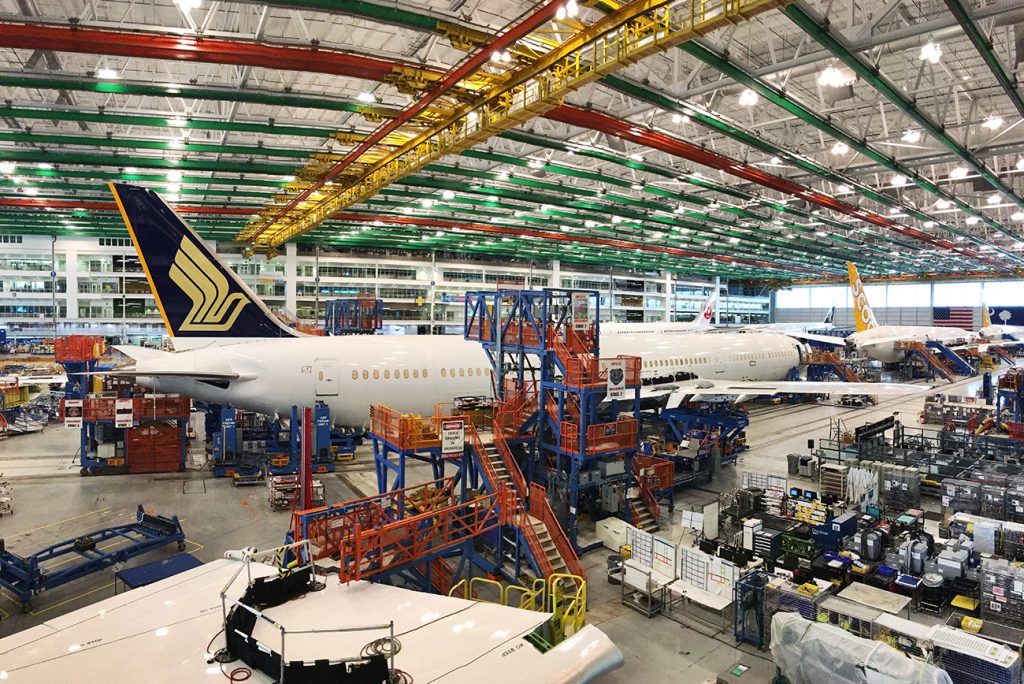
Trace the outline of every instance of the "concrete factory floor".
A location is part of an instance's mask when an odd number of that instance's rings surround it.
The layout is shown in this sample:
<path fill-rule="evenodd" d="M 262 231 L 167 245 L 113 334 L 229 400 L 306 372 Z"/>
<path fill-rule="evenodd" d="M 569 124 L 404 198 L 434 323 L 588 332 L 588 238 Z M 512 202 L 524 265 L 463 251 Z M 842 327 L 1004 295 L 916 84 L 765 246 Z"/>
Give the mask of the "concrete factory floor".
<path fill-rule="evenodd" d="M 53 425 L 34 435 L 13 437 L 0 443 L 0 475 L 13 482 L 14 516 L 0 518 L 0 534 L 10 551 L 27 553 L 95 529 L 133 520 L 137 503 L 160 514 L 179 516 L 188 539 L 187 550 L 205 562 L 220 557 L 227 550 L 250 546 L 265 548 L 281 543 L 288 524 L 287 512 L 270 512 L 266 487 L 236 488 L 227 480 L 213 478 L 210 472 L 80 478 L 75 462 L 78 432 Z M 678 623 L 662 617 L 649 619 L 620 604 L 620 589 L 605 582 L 606 550 L 597 550 L 583 558 L 588 571 L 589 621 L 604 630 L 624 652 L 625 667 L 605 677 L 602 682 L 665 681 L 706 682 L 739 662 L 753 668 L 736 681 L 765 682 L 773 671 L 768 654 L 746 646 L 735 647 L 731 628 L 709 636 L 713 630 Z M 896 413 L 908 425 L 916 425 L 926 391 L 903 398 L 888 400 L 868 409 L 849 409 L 829 405 L 761 406 L 753 408 L 747 433 L 750 446 L 735 467 L 727 467 L 707 489 L 689 489 L 677 495 L 675 522 L 670 522 L 664 506 L 661 535 L 674 541 L 683 535 L 677 511 L 709 502 L 720 492 L 738 487 L 742 470 L 786 474 L 786 453 L 806 453 L 806 439 L 828 437 L 829 419 L 836 416 L 848 422 L 848 429 Z M 91 604 L 113 594 L 113 570 L 106 570 L 37 597 L 27 615 L 8 595 L 0 598 L 0 638 Z M 343 465 L 335 475 L 322 476 L 328 501 L 342 501 L 375 492 L 371 450 L 363 447 L 354 463 Z M 936 390 L 965 395 L 981 382 L 976 378 L 936 385 Z M 131 561 L 130 565 L 144 563 L 176 552 L 173 545 Z M 425 469 L 420 477 L 410 474 L 410 481 L 429 479 Z"/>

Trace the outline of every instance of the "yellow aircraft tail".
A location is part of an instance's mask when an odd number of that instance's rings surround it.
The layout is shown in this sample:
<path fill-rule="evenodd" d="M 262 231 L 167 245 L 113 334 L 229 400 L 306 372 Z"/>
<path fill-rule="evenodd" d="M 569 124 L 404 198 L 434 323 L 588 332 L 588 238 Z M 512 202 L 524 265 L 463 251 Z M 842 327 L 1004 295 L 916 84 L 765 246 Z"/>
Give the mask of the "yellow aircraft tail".
<path fill-rule="evenodd" d="M 852 262 L 847 262 L 848 271 L 854 309 L 856 326 L 856 331 L 861 332 L 865 330 L 877 327 L 877 323 L 864 291 L 864 287 L 856 267 Z"/>
<path fill-rule="evenodd" d="M 989 308 L 984 303 L 982 306 L 982 328 L 986 328 L 991 326 L 991 318 Z"/>

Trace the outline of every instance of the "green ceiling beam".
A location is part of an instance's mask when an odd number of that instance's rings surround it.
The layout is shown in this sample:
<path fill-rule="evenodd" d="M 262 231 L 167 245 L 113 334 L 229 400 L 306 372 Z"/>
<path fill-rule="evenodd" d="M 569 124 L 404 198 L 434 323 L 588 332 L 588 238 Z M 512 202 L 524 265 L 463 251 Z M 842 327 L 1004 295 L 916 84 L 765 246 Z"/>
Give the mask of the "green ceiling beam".
<path fill-rule="evenodd" d="M 320 138 L 325 139 L 331 137 L 332 129 L 297 126 L 280 125 L 275 123 L 248 123 L 244 122 L 208 120 L 188 117 L 167 117 L 144 115 L 101 113 L 61 110 L 9 107 L 0 107 L 0 119 L 9 117 L 14 119 L 84 122 L 114 125 L 171 128 L 175 130 L 206 130 Z"/>
<path fill-rule="evenodd" d="M 0 141 L 4 141 L 41 146 L 50 145 L 76 145 L 94 147 L 108 147 L 118 149 L 143 150 L 156 150 L 185 153 L 189 152 L 200 153 L 225 154 L 254 157 L 283 157 L 299 159 L 307 159 L 317 149 L 288 149 L 257 146 L 229 145 L 197 143 L 172 143 L 168 141 L 114 138 L 100 138 L 93 136 L 0 132 Z"/>
<path fill-rule="evenodd" d="M 27 74 L 12 74 L 8 72 L 0 75 L 0 86 L 45 90 L 63 90 L 112 94 L 135 95 L 262 104 L 274 107 L 295 107 L 364 114 L 394 116 L 400 110 L 343 99 L 255 90 L 250 88 L 240 89 L 229 87 L 204 87 L 175 84 L 151 84 L 125 81 L 113 82 L 71 77 L 36 76 Z"/>
<path fill-rule="evenodd" d="M 949 202 L 969 215 L 978 217 L 990 227 L 1007 235 L 1013 235 L 1002 225 L 931 181 L 913 173 L 911 169 L 893 157 L 886 155 L 869 144 L 862 138 L 858 138 L 832 123 L 830 118 L 817 113 L 790 98 L 779 88 L 752 75 L 731 62 L 726 56 L 696 42 L 691 41 L 680 46 L 685 52 L 720 71 L 742 85 L 753 90 L 770 102 L 795 116 L 801 121 L 844 143 L 865 157 L 891 171 L 905 176 L 922 189 Z M 833 172 L 840 182 L 863 195 L 890 207 L 897 207 L 905 213 L 923 221 L 931 220 L 950 233 L 963 237 L 975 244 L 987 244 L 978 237 L 965 233 L 955 226 L 926 214 L 894 197 L 881 193 L 849 176 L 844 176 Z M 1002 255 L 1018 260 L 1022 257 L 997 248 Z M 692 116 L 699 114 L 697 110 L 683 107 L 684 112 Z"/>
<path fill-rule="evenodd" d="M 868 63 L 859 55 L 848 48 L 842 38 L 832 33 L 827 23 L 811 16 L 799 3 L 786 5 L 781 11 L 800 28 L 813 38 L 887 99 L 983 178 L 995 189 L 1020 207 L 1024 208 L 1024 200 L 1009 186 L 946 131 L 923 113 L 909 97 L 882 75 L 878 67 Z M 918 177 L 912 172 L 911 179 Z"/>
<path fill-rule="evenodd" d="M 185 159 L 180 160 L 143 157 L 126 157 L 119 163 L 116 157 L 107 163 L 114 166 L 170 169 L 177 169 L 183 171 L 209 171 L 248 174 L 262 174 L 282 176 L 293 176 L 297 167 L 271 164 L 189 160 Z M 27 151 L 19 151 L 0 148 L 0 161 L 11 161 L 17 163 L 34 164 L 42 162 L 54 164 L 93 165 L 97 163 L 97 156 L 85 153 L 43 152 L 35 150 Z"/>

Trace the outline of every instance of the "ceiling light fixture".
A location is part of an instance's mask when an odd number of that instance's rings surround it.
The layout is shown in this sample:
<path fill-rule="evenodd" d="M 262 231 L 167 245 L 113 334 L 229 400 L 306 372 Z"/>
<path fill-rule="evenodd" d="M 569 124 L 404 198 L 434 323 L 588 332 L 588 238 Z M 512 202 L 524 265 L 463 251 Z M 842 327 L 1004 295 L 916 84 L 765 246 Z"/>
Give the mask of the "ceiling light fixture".
<path fill-rule="evenodd" d="M 993 113 L 988 116 L 981 125 L 983 127 L 991 131 L 997 130 L 1003 126 L 1005 122 L 1003 118 L 998 113 Z"/>
<path fill-rule="evenodd" d="M 900 187 L 904 186 L 908 182 L 908 178 L 904 175 L 900 174 L 895 174 L 891 176 L 890 181 L 891 185 L 895 187 Z"/>
<path fill-rule="evenodd" d="M 123 171 L 126 174 L 134 174 L 138 172 L 138 169 L 135 167 L 125 167 Z"/>
<path fill-rule="evenodd" d="M 846 143 L 840 141 L 834 144 L 831 149 L 832 154 L 837 155 L 844 155 L 848 153 L 850 149 Z"/>
<path fill-rule="evenodd" d="M 939 199 L 936 203 L 936 207 L 941 210 L 949 209 L 952 203 L 944 199 Z"/>
<path fill-rule="evenodd" d="M 376 101 L 375 96 L 371 93 L 364 91 L 357 94 L 357 100 L 367 103 L 372 103 Z"/>
<path fill-rule="evenodd" d="M 0 162 L 0 173 L 5 174 L 10 174 L 14 172 L 16 168 L 15 163 L 7 161 L 3 162 Z"/>
<path fill-rule="evenodd" d="M 53 169 L 53 165 L 49 163 L 39 163 L 37 164 L 37 168 L 41 170 L 49 170 Z"/>
<path fill-rule="evenodd" d="M 819 74 L 818 81 L 820 86 L 840 87 L 846 84 L 847 79 L 843 72 L 833 66 L 829 65 Z"/>
<path fill-rule="evenodd" d="M 1024 157 L 1020 157 L 1017 161 L 1015 165 L 1016 169 L 1023 171 L 1024 171 Z"/>
<path fill-rule="evenodd" d="M 987 204 L 991 205 L 995 205 L 1000 203 L 1003 199 L 1001 195 L 997 193 L 991 193 L 986 199 Z"/>
<path fill-rule="evenodd" d="M 900 140 L 910 144 L 914 144 L 920 141 L 922 137 L 922 135 L 920 131 L 914 129 L 910 129 L 905 131 Z"/>
<path fill-rule="evenodd" d="M 782 164 L 782 160 L 779 157 L 775 156 L 770 159 L 769 164 L 777 166 Z"/>
<path fill-rule="evenodd" d="M 927 61 L 933 64 L 937 64 L 940 60 L 943 53 L 940 45 L 930 40 L 929 42 L 922 46 L 919 55 L 919 59 L 923 61 Z"/>
<path fill-rule="evenodd" d="M 851 187 L 845 184 L 841 184 L 836 187 L 836 194 L 841 195 L 849 194 L 853 191 Z"/>
<path fill-rule="evenodd" d="M 1011 215 L 1011 218 L 1016 221 L 1024 221 L 1024 212 L 1018 211 Z"/>
<path fill-rule="evenodd" d="M 672 116 L 672 121 L 677 124 L 689 122 L 691 120 L 689 116 L 685 114 L 675 113 Z"/>
<path fill-rule="evenodd" d="M 442 193 L 442 199 L 447 200 L 452 200 L 455 196 L 455 192 L 451 190 L 444 190 Z"/>
<path fill-rule="evenodd" d="M 980 218 L 976 216 L 971 216 L 966 218 L 965 223 L 968 225 L 976 225 L 980 222 Z"/>
<path fill-rule="evenodd" d="M 177 170 L 170 170 L 166 175 L 167 180 L 171 182 L 180 182 L 182 179 L 182 175 L 181 171 Z"/>
<path fill-rule="evenodd" d="M 201 0 L 175 0 L 175 4 L 177 4 L 183 11 L 188 12 L 194 9 L 198 9 L 201 5 Z"/>
<path fill-rule="evenodd" d="M 742 91 L 737 102 L 742 106 L 751 107 L 757 103 L 759 99 L 758 94 L 754 91 L 748 88 Z"/>
<path fill-rule="evenodd" d="M 30 196 L 34 196 L 38 194 L 38 189 L 34 187 L 29 187 L 24 189 L 25 194 Z"/>
<path fill-rule="evenodd" d="M 963 166 L 959 166 L 952 169 L 949 174 L 949 178 L 953 180 L 961 180 L 967 177 L 969 173 L 969 169 Z"/>
<path fill-rule="evenodd" d="M 100 79 L 108 80 L 117 79 L 119 78 L 119 74 L 117 70 L 110 68 L 99 68 L 96 72 L 96 77 Z"/>

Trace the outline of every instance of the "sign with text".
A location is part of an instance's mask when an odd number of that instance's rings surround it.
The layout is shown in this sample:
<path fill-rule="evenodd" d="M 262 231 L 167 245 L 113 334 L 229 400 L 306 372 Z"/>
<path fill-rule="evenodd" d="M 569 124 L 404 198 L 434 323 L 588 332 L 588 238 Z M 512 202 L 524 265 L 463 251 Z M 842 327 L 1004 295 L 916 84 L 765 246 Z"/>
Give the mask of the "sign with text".
<path fill-rule="evenodd" d="M 83 423 L 83 400 L 79 399 L 67 399 L 64 403 L 64 426 L 71 428 L 81 428 Z"/>
<path fill-rule="evenodd" d="M 625 363 L 625 359 L 604 359 L 600 361 L 602 367 L 602 371 L 606 376 L 606 390 L 608 399 L 619 399 L 625 397 L 626 380 Z"/>
<path fill-rule="evenodd" d="M 441 450 L 442 454 L 454 454 L 463 452 L 465 443 L 465 428 L 463 420 L 444 420 L 441 424 Z"/>
<path fill-rule="evenodd" d="M 589 295 L 585 293 L 572 293 L 572 298 L 571 302 L 572 308 L 572 312 L 573 328 L 577 330 L 587 329 L 590 323 L 589 304 Z"/>
<path fill-rule="evenodd" d="M 115 402 L 115 428 L 129 428 L 133 426 L 134 419 L 133 412 L 133 400 L 130 398 L 118 398 Z"/>

